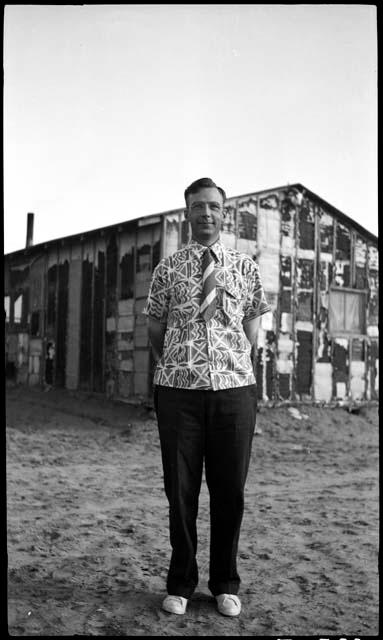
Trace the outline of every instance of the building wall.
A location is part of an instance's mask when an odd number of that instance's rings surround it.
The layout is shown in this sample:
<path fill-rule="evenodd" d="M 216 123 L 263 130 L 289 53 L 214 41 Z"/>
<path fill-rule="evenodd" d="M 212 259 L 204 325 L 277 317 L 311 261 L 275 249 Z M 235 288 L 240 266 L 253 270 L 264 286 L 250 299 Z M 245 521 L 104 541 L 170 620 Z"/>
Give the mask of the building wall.
<path fill-rule="evenodd" d="M 228 199 L 221 237 L 225 245 L 247 253 L 258 262 L 263 283 L 273 313 L 263 315 L 253 356 L 260 402 L 307 401 L 325 402 L 375 400 L 378 396 L 378 244 L 325 207 L 321 200 L 296 188 L 287 187 Z M 144 218 L 12 254 L 5 259 L 5 294 L 11 322 L 6 323 L 8 368 L 20 383 L 43 384 L 45 377 L 47 345 L 54 345 L 54 384 L 67 388 L 89 390 L 125 397 L 150 396 L 154 364 L 151 354 L 145 318 L 142 314 L 153 270 L 160 258 L 169 255 L 189 241 L 190 231 L 181 210 Z M 351 319 L 354 325 L 341 328 Z"/>

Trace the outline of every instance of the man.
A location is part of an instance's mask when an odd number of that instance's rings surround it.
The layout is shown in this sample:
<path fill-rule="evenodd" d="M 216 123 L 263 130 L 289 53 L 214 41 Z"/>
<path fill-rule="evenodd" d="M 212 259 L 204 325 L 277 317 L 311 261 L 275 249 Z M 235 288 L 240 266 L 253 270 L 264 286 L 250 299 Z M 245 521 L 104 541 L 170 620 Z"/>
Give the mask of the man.
<path fill-rule="evenodd" d="M 167 580 L 167 595 L 161 607 L 170 613 L 183 614 L 198 582 L 196 522 L 203 467 L 205 461 L 206 480 L 210 495 L 210 545 L 209 588 L 217 602 L 219 613 L 230 616 L 237 616 L 242 608 L 238 594 L 240 582 L 236 564 L 238 542 L 244 506 L 244 491 L 256 418 L 256 388 L 250 354 L 256 335 L 259 316 L 270 310 L 265 298 L 257 264 L 246 254 L 224 247 L 219 238 L 224 215 L 225 192 L 209 178 L 201 178 L 190 185 L 185 191 L 186 210 L 185 217 L 190 223 L 192 238 L 188 245 L 160 261 L 154 271 L 144 314 L 148 315 L 149 336 L 157 362 L 154 378 L 154 398 L 160 437 L 165 489 L 169 504 L 170 538 L 172 553 Z"/>

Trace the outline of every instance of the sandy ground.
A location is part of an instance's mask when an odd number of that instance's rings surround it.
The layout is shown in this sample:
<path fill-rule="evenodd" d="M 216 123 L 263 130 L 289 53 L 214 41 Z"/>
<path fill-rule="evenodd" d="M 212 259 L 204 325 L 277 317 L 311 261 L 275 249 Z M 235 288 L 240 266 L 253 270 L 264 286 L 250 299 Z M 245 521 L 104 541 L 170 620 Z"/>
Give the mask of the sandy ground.
<path fill-rule="evenodd" d="M 239 618 L 221 617 L 207 588 L 208 544 L 208 494 L 204 483 L 200 501 L 198 558 L 201 580 L 184 616 L 174 616 L 160 610 L 170 553 L 167 524 L 168 512 L 163 487 L 157 426 L 153 415 L 146 407 L 135 407 L 86 394 L 7 387 L 7 426 L 8 628 L 10 635 L 173 636 L 258 636 L 325 635 L 362 636 L 378 634 L 378 407 L 362 409 L 358 415 L 344 409 L 302 408 L 307 417 L 299 420 L 284 408 L 263 409 L 258 413 L 257 426 L 262 432 L 255 436 L 246 494 L 246 509 L 240 541 L 239 562 L 243 610 Z"/>

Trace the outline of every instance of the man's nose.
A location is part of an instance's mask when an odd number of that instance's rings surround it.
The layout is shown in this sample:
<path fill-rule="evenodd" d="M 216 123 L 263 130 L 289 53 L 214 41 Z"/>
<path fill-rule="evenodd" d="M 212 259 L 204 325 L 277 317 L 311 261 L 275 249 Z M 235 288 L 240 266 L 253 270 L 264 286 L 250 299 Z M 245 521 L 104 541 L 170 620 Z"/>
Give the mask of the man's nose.
<path fill-rule="evenodd" d="M 208 203 L 202 203 L 201 207 L 201 211 L 204 215 L 208 214 L 210 217 L 211 211 L 210 204 Z"/>

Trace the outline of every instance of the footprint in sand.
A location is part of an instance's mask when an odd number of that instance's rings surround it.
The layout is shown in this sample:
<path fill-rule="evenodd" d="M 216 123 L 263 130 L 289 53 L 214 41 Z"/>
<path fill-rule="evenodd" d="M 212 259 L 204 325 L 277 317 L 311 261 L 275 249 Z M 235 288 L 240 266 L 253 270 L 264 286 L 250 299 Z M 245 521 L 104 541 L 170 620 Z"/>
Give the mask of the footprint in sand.
<path fill-rule="evenodd" d="M 309 589 L 309 583 L 307 578 L 303 576 L 299 575 L 297 575 L 292 578 L 298 585 L 300 589 L 303 593 L 307 593 Z"/>
<path fill-rule="evenodd" d="M 109 635 L 104 632 L 106 628 L 109 624 L 107 616 L 101 608 L 96 608 L 98 609 L 92 611 L 87 617 L 84 623 L 84 634 L 92 636 L 102 636 Z"/>

